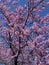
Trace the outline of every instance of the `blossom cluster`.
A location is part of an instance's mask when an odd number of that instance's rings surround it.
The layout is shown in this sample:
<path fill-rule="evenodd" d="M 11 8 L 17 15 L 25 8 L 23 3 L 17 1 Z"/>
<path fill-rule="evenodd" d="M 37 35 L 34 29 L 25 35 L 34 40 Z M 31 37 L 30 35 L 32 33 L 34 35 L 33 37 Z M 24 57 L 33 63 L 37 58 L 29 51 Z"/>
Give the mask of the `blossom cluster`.
<path fill-rule="evenodd" d="M 46 6 L 49 6 L 49 2 L 45 1 L 46 0 L 24 0 L 23 2 L 25 1 L 25 4 L 23 6 L 19 5 L 18 4 L 22 1 L 18 0 L 0 0 L 0 13 L 1 11 L 0 16 L 0 63 L 5 63 L 7 65 L 49 65 L 49 13 L 47 14 L 43 17 L 41 17 L 39 13 L 43 11 L 44 9 L 45 11 Z"/>

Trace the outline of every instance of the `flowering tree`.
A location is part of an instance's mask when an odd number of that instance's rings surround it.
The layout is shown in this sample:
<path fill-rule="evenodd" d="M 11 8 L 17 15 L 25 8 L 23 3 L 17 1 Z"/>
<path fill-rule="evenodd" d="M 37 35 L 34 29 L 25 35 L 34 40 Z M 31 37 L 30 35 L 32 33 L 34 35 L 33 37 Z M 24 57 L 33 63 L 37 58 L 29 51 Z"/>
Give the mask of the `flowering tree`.
<path fill-rule="evenodd" d="M 17 5 L 20 1 L 13 0 L 11 6 L 9 7 L 6 5 L 11 3 L 11 0 L 0 0 L 0 13 L 1 11 L 0 16 L 0 61 L 1 63 L 5 63 L 7 65 L 49 65 L 49 14 L 45 14 L 47 15 L 42 18 L 39 13 L 44 10 L 46 6 L 49 6 L 49 2 L 47 2 L 44 0 L 26 0 L 27 4 L 23 5 L 25 6 L 20 6 L 16 7 Z M 2 23 L 2 19 L 5 24 L 3 27 Z M 15 10 L 15 11 L 12 10 L 16 9 Z"/>

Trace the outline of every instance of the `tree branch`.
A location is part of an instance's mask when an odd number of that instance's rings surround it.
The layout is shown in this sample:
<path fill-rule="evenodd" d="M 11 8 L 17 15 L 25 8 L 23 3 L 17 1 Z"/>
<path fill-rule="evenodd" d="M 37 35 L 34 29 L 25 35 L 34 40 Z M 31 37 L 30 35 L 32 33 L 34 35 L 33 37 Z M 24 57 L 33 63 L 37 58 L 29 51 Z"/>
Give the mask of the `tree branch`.
<path fill-rule="evenodd" d="M 30 12 L 31 15 L 32 13 L 32 11 L 40 5 L 44 0 L 41 0 L 38 4 L 31 9 L 32 10 L 29 9 L 27 9 L 31 11 Z M 28 12 L 28 14 L 26 19 L 25 24 L 23 28 L 25 28 L 26 24 L 27 26 L 27 22 L 29 15 L 29 11 Z"/>

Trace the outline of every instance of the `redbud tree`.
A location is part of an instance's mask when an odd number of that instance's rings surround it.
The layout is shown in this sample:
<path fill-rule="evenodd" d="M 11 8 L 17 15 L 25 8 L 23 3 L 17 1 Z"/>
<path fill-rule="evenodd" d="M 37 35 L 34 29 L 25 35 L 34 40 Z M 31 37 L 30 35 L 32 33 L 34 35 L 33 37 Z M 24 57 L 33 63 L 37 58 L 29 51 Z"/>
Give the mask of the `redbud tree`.
<path fill-rule="evenodd" d="M 26 0 L 25 4 L 22 6 L 17 4 L 21 3 L 20 2 L 20 0 L 11 0 L 13 1 L 9 0 L 0 0 L 0 63 L 4 63 L 6 65 L 49 65 L 49 14 L 46 14 L 46 15 L 42 17 L 40 16 L 40 12 L 44 11 L 47 6 L 49 6 L 49 2 L 48 2 L 45 0 Z"/>

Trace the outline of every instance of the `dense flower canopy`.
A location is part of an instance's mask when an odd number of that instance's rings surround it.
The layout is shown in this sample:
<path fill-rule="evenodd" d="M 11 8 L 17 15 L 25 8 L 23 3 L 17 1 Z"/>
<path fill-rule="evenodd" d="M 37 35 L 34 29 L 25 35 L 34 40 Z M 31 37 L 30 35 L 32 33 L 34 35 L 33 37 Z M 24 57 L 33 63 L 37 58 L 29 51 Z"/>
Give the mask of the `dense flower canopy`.
<path fill-rule="evenodd" d="M 45 16 L 41 17 L 40 14 L 43 10 L 44 11 L 47 6 L 49 6 L 49 2 L 48 2 L 45 0 L 22 0 L 22 4 L 20 0 L 0 0 L 0 63 L 5 63 L 7 65 L 49 65 L 49 14 L 48 12 Z"/>

